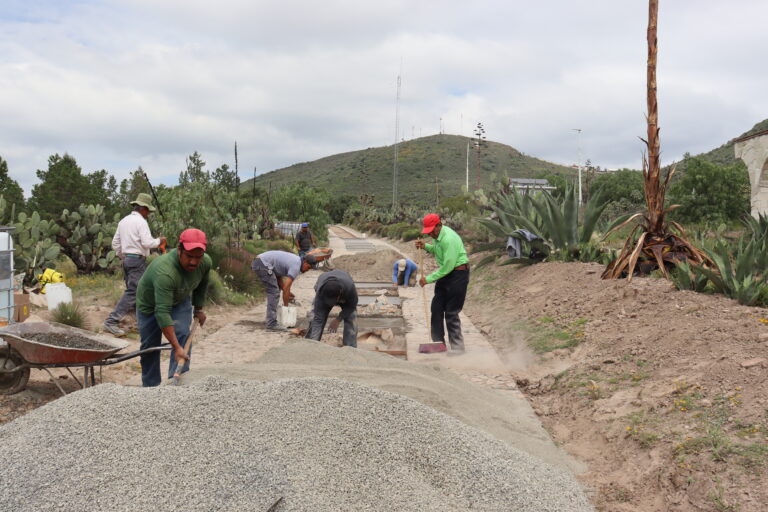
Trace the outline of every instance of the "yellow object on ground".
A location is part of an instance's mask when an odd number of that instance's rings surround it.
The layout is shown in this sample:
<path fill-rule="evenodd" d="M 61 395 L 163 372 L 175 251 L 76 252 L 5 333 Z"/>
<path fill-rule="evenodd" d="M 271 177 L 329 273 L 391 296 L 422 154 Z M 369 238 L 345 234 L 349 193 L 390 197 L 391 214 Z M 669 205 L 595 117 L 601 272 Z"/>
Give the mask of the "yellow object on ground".
<path fill-rule="evenodd" d="M 37 278 L 39 282 L 43 285 L 41 289 L 41 293 L 45 293 L 45 285 L 51 283 L 57 283 L 64 282 L 65 278 L 64 274 L 50 268 L 45 270 L 42 274 L 38 274 Z"/>

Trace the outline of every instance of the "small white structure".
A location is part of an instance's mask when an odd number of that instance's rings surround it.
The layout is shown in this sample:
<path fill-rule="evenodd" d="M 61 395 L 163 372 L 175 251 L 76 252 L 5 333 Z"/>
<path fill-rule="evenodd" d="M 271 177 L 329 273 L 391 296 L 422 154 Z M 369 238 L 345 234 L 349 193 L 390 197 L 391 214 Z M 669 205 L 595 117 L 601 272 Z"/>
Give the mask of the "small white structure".
<path fill-rule="evenodd" d="M 751 185 L 751 214 L 756 218 L 760 213 L 768 216 L 768 129 L 757 133 L 734 140 L 735 157 L 744 161 L 747 166 Z"/>
<path fill-rule="evenodd" d="M 516 189 L 526 194 L 530 190 L 556 190 L 556 187 L 550 185 L 547 179 L 542 179 L 514 178 L 509 178 L 509 184 Z"/>

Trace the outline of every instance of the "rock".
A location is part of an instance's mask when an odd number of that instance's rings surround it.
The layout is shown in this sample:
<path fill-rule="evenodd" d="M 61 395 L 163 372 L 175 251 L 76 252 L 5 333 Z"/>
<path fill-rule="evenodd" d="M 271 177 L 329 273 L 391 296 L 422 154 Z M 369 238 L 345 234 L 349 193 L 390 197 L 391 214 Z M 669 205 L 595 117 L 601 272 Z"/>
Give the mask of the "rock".
<path fill-rule="evenodd" d="M 766 360 L 765 358 L 755 358 L 743 362 L 741 363 L 741 367 L 746 369 L 751 368 L 757 366 L 765 366 Z"/>
<path fill-rule="evenodd" d="M 760 333 L 758 337 L 758 342 L 764 342 L 768 341 L 768 333 Z"/>

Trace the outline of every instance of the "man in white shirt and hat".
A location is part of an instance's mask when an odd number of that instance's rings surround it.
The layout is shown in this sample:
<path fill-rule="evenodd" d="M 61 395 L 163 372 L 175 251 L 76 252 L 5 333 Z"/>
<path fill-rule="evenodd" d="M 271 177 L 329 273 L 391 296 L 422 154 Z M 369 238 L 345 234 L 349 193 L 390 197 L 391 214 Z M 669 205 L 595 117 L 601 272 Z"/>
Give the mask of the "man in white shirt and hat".
<path fill-rule="evenodd" d="M 126 290 L 114 309 L 104 322 L 104 330 L 116 336 L 124 336 L 125 332 L 119 325 L 120 320 L 127 314 L 136 309 L 136 291 L 138 283 L 146 268 L 146 259 L 149 254 L 149 250 L 165 244 L 166 238 L 161 236 L 157 238 L 152 237 L 147 220 L 150 214 L 156 210 L 149 195 L 145 193 L 140 193 L 135 200 L 130 203 L 133 207 L 133 211 L 119 222 L 112 243 L 112 247 L 116 254 L 122 261 Z"/>

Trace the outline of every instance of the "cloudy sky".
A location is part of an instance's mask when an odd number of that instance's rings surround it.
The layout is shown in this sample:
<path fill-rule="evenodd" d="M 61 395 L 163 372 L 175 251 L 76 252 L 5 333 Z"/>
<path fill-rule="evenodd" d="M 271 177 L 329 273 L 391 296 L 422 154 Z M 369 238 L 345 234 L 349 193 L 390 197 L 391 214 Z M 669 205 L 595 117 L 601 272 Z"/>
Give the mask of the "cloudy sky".
<path fill-rule="evenodd" d="M 402 75 L 400 136 L 406 139 L 438 133 L 441 125 L 445 133 L 470 135 L 478 120 L 484 124 L 489 139 L 508 144 L 527 154 L 570 166 L 578 159 L 578 127 L 582 157 L 604 167 L 639 167 L 643 147 L 637 136 L 644 135 L 647 4 L 646 0 L 480 0 L 460 2 L 451 0 L 300 0 L 0 0 L 0 153 L 27 194 L 52 153 L 71 153 L 87 173 L 104 168 L 121 179 L 140 164 L 157 183 L 174 184 L 188 154 L 198 150 L 212 169 L 224 163 L 234 166 L 233 145 L 238 142 L 241 174 L 259 173 L 345 151 L 392 144 L 395 137 L 395 102 L 398 74 Z M 768 68 L 764 64 L 768 38 L 764 25 L 768 12 L 766 0 L 661 0 L 659 31 L 659 101 L 663 164 L 716 147 L 768 117 Z"/>

